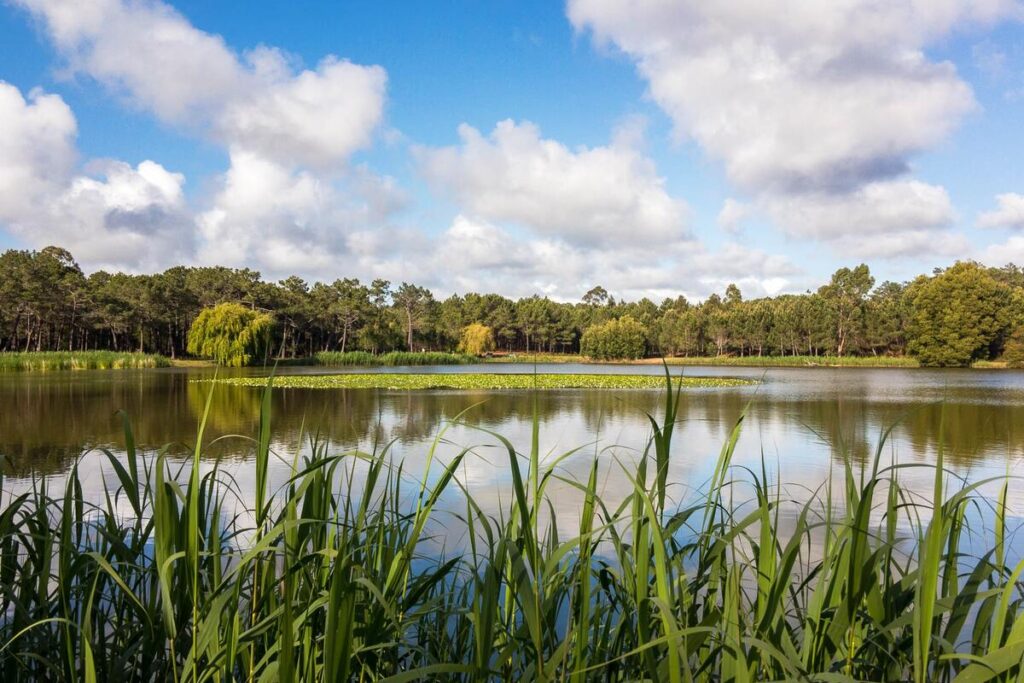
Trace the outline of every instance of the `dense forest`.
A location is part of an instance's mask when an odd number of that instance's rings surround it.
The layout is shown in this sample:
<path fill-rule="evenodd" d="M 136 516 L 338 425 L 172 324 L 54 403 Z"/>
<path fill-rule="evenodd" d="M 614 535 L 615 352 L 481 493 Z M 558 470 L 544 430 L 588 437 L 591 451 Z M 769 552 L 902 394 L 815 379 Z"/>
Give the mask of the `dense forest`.
<path fill-rule="evenodd" d="M 351 278 L 311 283 L 295 276 L 276 282 L 265 282 L 257 271 L 222 267 L 173 267 L 159 274 L 137 275 L 99 271 L 86 276 L 67 250 L 50 246 L 39 251 L 9 250 L 0 255 L 0 351 L 109 349 L 154 352 L 173 357 L 185 355 L 189 328 L 203 309 L 230 301 L 272 315 L 269 358 L 295 358 L 325 351 L 453 350 L 466 327 L 477 322 L 490 328 L 498 350 L 513 352 L 580 352 L 615 320 L 648 355 L 734 355 L 912 355 L 929 365 L 956 365 L 1018 353 L 1024 345 L 1024 270 L 1018 267 L 989 268 L 964 261 L 906 283 L 876 283 L 866 265 L 840 269 L 817 291 L 746 300 L 735 284 L 699 303 L 684 299 L 619 301 L 597 285 L 578 303 L 564 303 L 537 296 L 515 300 L 494 293 L 454 295 L 439 301 L 428 289 L 412 284 L 376 280 L 367 284 Z"/>

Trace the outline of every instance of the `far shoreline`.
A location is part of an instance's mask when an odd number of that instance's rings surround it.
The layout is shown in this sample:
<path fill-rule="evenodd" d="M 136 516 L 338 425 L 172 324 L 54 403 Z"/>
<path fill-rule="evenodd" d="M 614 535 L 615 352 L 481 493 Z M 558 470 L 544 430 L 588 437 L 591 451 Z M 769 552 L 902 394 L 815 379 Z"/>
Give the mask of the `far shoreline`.
<path fill-rule="evenodd" d="M 485 364 L 563 364 L 574 363 L 592 365 L 663 365 L 689 367 L 738 367 L 761 368 L 820 368 L 825 369 L 848 368 L 901 369 L 942 369 L 937 367 L 922 366 L 917 360 L 906 356 L 887 356 L 871 357 L 849 356 L 844 357 L 826 356 L 755 356 L 681 357 L 605 360 L 595 359 L 573 354 L 512 354 L 489 357 L 480 361 Z M 1011 369 L 1004 360 L 979 360 L 968 366 L 955 366 L 954 369 Z"/>
<path fill-rule="evenodd" d="M 782 368 L 809 368 L 938 369 L 922 366 L 916 359 L 905 356 L 727 356 L 651 357 L 635 359 L 597 359 L 575 354 L 543 353 L 497 353 L 478 358 L 426 351 L 422 360 L 415 359 L 420 353 L 403 353 L 412 361 L 394 362 L 387 365 L 409 367 L 434 365 L 429 356 L 452 356 L 453 360 L 438 364 L 467 365 L 601 365 L 695 367 Z M 97 351 L 75 352 L 0 352 L 0 372 L 57 372 L 87 370 L 114 370 L 155 368 L 200 369 L 218 367 L 215 361 L 198 358 L 171 358 L 154 354 Z M 267 363 L 251 367 L 289 367 L 293 366 L 316 367 L 380 367 L 381 363 L 338 363 L 324 362 L 315 357 L 268 359 Z M 980 360 L 956 369 L 998 370 L 1011 368 L 1004 360 Z"/>
<path fill-rule="evenodd" d="M 840 357 L 758 356 L 740 357 L 727 356 L 715 357 L 682 357 L 603 360 L 572 354 L 503 354 L 479 358 L 475 363 L 482 365 L 531 365 L 546 364 L 559 365 L 574 364 L 587 365 L 660 366 L 664 363 L 672 367 L 712 367 L 834 369 L 840 368 L 891 369 L 974 369 L 988 370 L 1011 369 L 1004 360 L 976 360 L 972 365 L 947 368 L 921 366 L 919 362 L 909 357 Z M 342 366 L 318 363 L 315 358 L 281 359 L 280 367 L 298 366 L 309 367 L 380 367 L 371 365 L 360 366 L 356 365 Z M 211 368 L 217 365 L 212 361 L 201 359 L 172 359 L 172 366 L 184 368 Z M 272 367 L 275 363 L 268 363 L 265 367 Z"/>

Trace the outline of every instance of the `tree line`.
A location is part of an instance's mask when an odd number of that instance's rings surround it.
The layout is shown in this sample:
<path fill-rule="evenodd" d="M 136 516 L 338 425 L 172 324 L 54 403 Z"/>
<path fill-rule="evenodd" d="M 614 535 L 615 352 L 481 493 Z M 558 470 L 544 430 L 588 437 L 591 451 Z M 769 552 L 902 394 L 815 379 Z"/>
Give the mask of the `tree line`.
<path fill-rule="evenodd" d="M 486 326 L 498 351 L 568 353 L 624 354 L 681 356 L 890 356 L 913 355 L 928 365 L 957 365 L 1024 352 L 1024 270 L 1012 264 L 996 269 L 965 261 L 906 282 L 876 282 L 867 265 L 840 269 L 818 290 L 746 300 L 736 284 L 697 303 L 680 296 L 662 301 L 620 301 L 597 285 L 578 302 L 568 303 L 535 296 L 514 300 L 495 293 L 468 293 L 439 300 L 426 287 L 377 279 L 367 284 L 353 278 L 311 283 L 295 276 L 276 282 L 265 281 L 257 271 L 245 268 L 175 266 L 155 275 L 100 271 L 85 275 L 68 250 L 48 246 L 40 251 L 10 249 L 0 254 L 0 351 L 103 350 L 154 352 L 173 357 L 188 355 L 188 331 L 204 309 L 231 302 L 270 316 L 267 358 L 301 358 L 323 351 L 455 350 L 471 324 Z M 617 329 L 629 339 L 615 338 Z"/>

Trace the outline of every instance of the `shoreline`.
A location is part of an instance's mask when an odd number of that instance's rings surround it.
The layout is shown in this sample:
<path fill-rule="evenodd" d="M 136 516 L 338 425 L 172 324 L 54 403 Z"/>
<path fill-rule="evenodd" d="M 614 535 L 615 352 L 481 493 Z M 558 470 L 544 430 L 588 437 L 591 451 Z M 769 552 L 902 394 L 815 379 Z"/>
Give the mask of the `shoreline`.
<path fill-rule="evenodd" d="M 801 368 L 835 369 L 840 368 L 894 369 L 968 369 L 991 370 L 1010 369 L 1005 361 L 998 360 L 978 361 L 969 366 L 949 368 L 927 367 L 921 365 L 912 359 L 901 357 L 894 362 L 872 362 L 854 356 L 850 362 L 809 362 L 805 363 L 789 362 L 790 357 L 737 358 L 733 360 L 722 360 L 704 357 L 662 358 L 648 358 L 628 360 L 597 360 L 579 356 L 551 357 L 545 356 L 538 358 L 522 356 L 515 359 L 493 358 L 482 358 L 477 362 L 481 365 L 499 365 L 570 364 L 593 365 L 660 366 L 664 361 L 670 366 L 695 367 Z M 217 366 L 213 361 L 202 359 L 170 359 L 172 367 L 189 368 L 212 368 Z M 335 368 L 346 367 L 382 367 L 374 365 L 355 366 L 321 365 L 314 362 L 300 362 L 304 359 L 289 359 L 279 367 L 289 366 Z M 272 367 L 268 365 L 252 367 Z"/>
<path fill-rule="evenodd" d="M 921 366 L 915 359 L 904 356 L 897 357 L 761 356 L 682 357 L 600 360 L 574 354 L 504 354 L 477 359 L 476 363 L 483 365 L 578 365 L 659 366 L 665 363 L 671 367 L 803 368 L 938 369 Z M 188 369 L 214 368 L 218 366 L 213 360 L 190 358 L 170 358 L 152 354 L 89 351 L 85 352 L 0 352 L 0 361 L 16 356 L 29 362 L 13 363 L 6 367 L 0 362 L 0 369 L 6 372 L 57 372 L 87 370 L 100 370 L 143 369 L 147 367 Z M 381 367 L 377 365 L 351 365 L 318 363 L 315 357 L 279 360 L 278 366 L 284 368 L 296 366 L 305 367 L 340 368 Z M 982 360 L 954 369 L 1000 370 L 1011 369 L 1004 360 Z M 125 359 L 146 357 L 151 365 L 137 365 L 133 363 L 111 362 L 114 358 Z M 90 360 L 103 356 L 106 363 L 70 363 L 71 356 Z M 45 361 L 45 356 L 62 357 L 63 362 Z M 273 367 L 271 363 L 264 366 L 251 367 Z"/>
<path fill-rule="evenodd" d="M 813 361 L 809 358 L 784 356 L 744 357 L 676 357 L 666 358 L 654 357 L 635 359 L 601 360 L 576 355 L 563 357 L 542 355 L 538 357 L 523 356 L 507 359 L 503 357 L 484 359 L 480 363 L 487 364 L 568 364 L 572 363 L 590 365 L 633 365 L 638 366 L 659 365 L 699 367 L 761 367 L 765 368 L 780 367 L 811 368 L 815 367 L 828 368 L 846 367 L 875 368 L 917 368 L 921 367 L 917 361 L 904 357 L 894 357 L 874 359 L 851 357 L 845 360 L 829 357 L 821 357 L 819 361 Z M 997 361 L 986 361 L 993 364 Z"/>

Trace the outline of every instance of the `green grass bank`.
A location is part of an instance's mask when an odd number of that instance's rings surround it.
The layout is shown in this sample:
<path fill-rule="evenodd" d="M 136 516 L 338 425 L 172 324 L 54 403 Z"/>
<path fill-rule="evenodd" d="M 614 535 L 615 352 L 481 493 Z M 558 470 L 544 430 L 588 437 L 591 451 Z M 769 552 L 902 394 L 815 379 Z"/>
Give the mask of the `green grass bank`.
<path fill-rule="evenodd" d="M 232 475 L 202 461 L 208 446 L 200 426 L 192 456 L 183 463 L 169 461 L 167 452 L 139 453 L 126 419 L 123 459 L 97 451 L 80 468 L 106 460 L 113 473 L 103 501 L 85 500 L 77 466 L 63 488 L 38 479 L 28 492 L 0 498 L 0 679 L 7 681 L 552 681 L 958 681 L 1018 680 L 1024 655 L 1023 564 L 1009 564 L 1017 549 L 1006 529 L 1007 489 L 990 502 L 945 473 L 939 448 L 931 494 L 923 497 L 902 486 L 903 469 L 886 465 L 884 438 L 862 472 L 840 451 L 838 484 L 823 484 L 808 503 L 786 509 L 783 491 L 758 471 L 731 467 L 743 418 L 713 460 L 713 473 L 691 502 L 674 503 L 667 475 L 679 393 L 666 389 L 664 410 L 652 419 L 652 440 L 632 445 L 643 457 L 630 466 L 598 453 L 583 480 L 566 480 L 581 498 L 578 522 L 558 529 L 547 523 L 551 484 L 563 477 L 558 463 L 581 453 L 541 454 L 537 435 L 517 445 L 487 432 L 488 459 L 505 463 L 513 492 L 498 514 L 486 511 L 460 479 L 463 463 L 480 456 L 471 448 L 441 457 L 444 425 L 427 456 L 429 479 L 392 461 L 390 451 L 334 453 L 314 438 L 307 456 L 273 452 L 270 391 L 264 393 L 259 427 L 251 440 L 255 489 L 239 491 Z M 622 502 L 602 499 L 601 477 L 610 467 L 628 477 L 633 487 Z M 286 482 L 274 489 L 268 473 L 279 457 L 292 464 Z M 438 533 L 467 542 L 466 552 L 442 553 Z M 991 512 L 993 523 L 971 526 L 978 505 Z M 441 511 L 443 500 L 463 498 L 456 514 Z"/>

